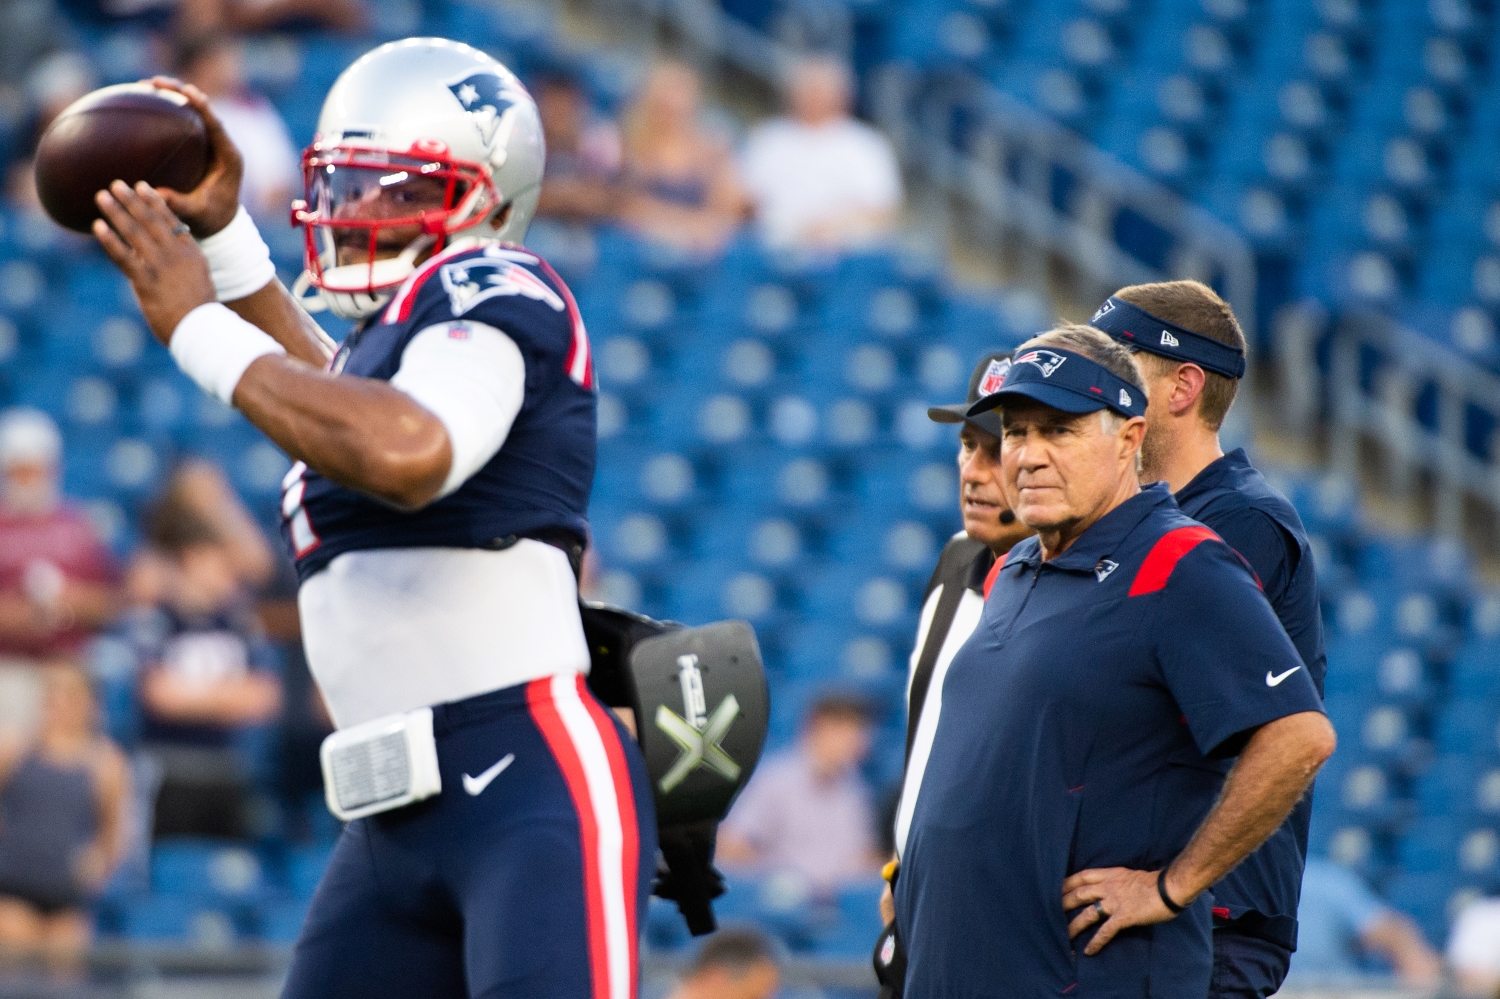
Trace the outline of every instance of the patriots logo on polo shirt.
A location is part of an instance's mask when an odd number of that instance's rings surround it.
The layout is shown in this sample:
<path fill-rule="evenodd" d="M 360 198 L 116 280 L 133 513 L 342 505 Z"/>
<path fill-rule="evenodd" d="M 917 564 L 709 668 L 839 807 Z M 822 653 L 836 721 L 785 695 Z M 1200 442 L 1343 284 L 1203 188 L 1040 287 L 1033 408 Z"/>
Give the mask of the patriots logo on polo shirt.
<path fill-rule="evenodd" d="M 1116 304 L 1111 300 L 1106 300 L 1091 318 L 1090 323 L 1095 322 L 1110 312 L 1114 310 Z"/>
<path fill-rule="evenodd" d="M 1014 365 L 1027 364 L 1035 365 L 1041 372 L 1044 378 L 1049 378 L 1068 359 L 1052 351 L 1043 349 L 1035 349 L 1027 352 L 1013 361 Z"/>
<path fill-rule="evenodd" d="M 1174 348 L 1179 346 L 1179 342 L 1177 338 L 1167 330 L 1163 330 L 1161 336 L 1160 345 Z"/>
<path fill-rule="evenodd" d="M 1097 582 L 1101 583 L 1106 579 L 1118 568 L 1118 563 L 1112 560 L 1106 558 L 1099 561 L 1094 568 Z"/>
<path fill-rule="evenodd" d="M 485 144 L 491 145 L 501 119 L 508 110 L 521 101 L 522 95 L 509 85 L 505 79 L 493 72 L 479 71 L 447 84 L 448 88 L 464 109 L 473 117 Z"/>
<path fill-rule="evenodd" d="M 471 310 L 484 301 L 501 296 L 520 296 L 544 303 L 560 313 L 566 309 L 565 303 L 548 285 L 525 268 L 514 262 L 488 259 L 472 259 L 445 265 L 440 270 L 441 283 L 449 296 L 453 314 L 458 317 Z"/>
<path fill-rule="evenodd" d="M 978 396 L 983 397 L 993 394 L 1003 386 L 1005 378 L 1011 367 L 1011 360 L 1000 358 L 990 362 L 977 388 Z"/>

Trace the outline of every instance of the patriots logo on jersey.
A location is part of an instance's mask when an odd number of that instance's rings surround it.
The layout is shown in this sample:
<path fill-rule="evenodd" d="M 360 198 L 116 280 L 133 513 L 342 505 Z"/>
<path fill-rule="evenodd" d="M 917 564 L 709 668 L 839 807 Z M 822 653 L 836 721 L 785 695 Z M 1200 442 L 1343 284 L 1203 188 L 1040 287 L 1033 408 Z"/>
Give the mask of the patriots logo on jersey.
<path fill-rule="evenodd" d="M 448 88 L 463 108 L 473 116 L 485 144 L 491 145 L 502 118 L 508 110 L 522 100 L 522 95 L 508 84 L 506 80 L 496 73 L 479 71 L 448 84 Z"/>
<path fill-rule="evenodd" d="M 453 315 L 460 316 L 487 300 L 498 297 L 518 295 L 545 303 L 557 312 L 566 310 L 566 304 L 546 283 L 522 266 L 511 261 L 486 259 L 471 259 L 444 265 L 440 272 L 441 282 L 449 296 Z"/>

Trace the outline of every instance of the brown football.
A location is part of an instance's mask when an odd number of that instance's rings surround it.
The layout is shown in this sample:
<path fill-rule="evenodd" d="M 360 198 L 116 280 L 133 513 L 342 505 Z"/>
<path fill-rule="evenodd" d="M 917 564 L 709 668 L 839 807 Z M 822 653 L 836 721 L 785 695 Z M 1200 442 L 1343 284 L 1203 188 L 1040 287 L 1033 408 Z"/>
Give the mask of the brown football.
<path fill-rule="evenodd" d="M 117 178 L 131 184 L 143 180 L 154 186 L 185 192 L 195 187 L 207 172 L 209 148 L 203 120 L 180 95 L 144 84 L 121 84 L 98 89 L 73 103 L 55 119 L 41 137 L 35 157 L 35 178 L 39 198 L 47 213 L 60 225 L 85 233 L 99 214 L 93 196 Z"/>

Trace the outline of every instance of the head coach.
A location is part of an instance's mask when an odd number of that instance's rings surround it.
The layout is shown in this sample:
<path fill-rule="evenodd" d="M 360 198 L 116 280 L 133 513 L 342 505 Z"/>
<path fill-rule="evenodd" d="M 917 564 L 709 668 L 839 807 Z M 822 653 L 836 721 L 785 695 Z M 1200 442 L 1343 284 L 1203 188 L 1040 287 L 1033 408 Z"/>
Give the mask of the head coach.
<path fill-rule="evenodd" d="M 914 999 L 978 996 L 1203 999 L 1211 980 L 1210 895 L 1205 892 L 1280 825 L 1334 746 L 1334 732 L 1292 645 L 1241 559 L 1211 531 L 1181 514 L 1164 484 L 1141 488 L 1137 471 L 1147 403 L 1139 372 L 1126 350 L 1089 327 L 1061 327 L 1020 347 L 1002 388 L 969 410 L 1002 409 L 1002 472 L 1018 518 L 1039 532 L 996 563 L 980 624 L 948 668 L 943 709 L 909 831 L 896 895 L 897 925 L 909 956 L 905 992 Z M 1239 756 L 1227 780 L 1209 761 Z"/>
<path fill-rule="evenodd" d="M 1197 281 L 1180 280 L 1124 287 L 1109 298 L 1089 322 L 1135 353 L 1150 395 L 1143 455 L 1143 481 L 1165 481 L 1184 513 L 1212 529 L 1249 562 L 1320 695 L 1327 666 L 1316 572 L 1306 531 L 1294 507 L 1250 463 L 1243 448 L 1224 454 L 1218 435 L 1245 372 L 1245 339 L 1231 307 L 1210 288 Z M 1277 991 L 1285 978 L 1298 935 L 1296 918 L 1313 802 L 1308 794 L 1265 843 L 1214 887 L 1214 970 L 1209 999 L 1264 999 Z"/>

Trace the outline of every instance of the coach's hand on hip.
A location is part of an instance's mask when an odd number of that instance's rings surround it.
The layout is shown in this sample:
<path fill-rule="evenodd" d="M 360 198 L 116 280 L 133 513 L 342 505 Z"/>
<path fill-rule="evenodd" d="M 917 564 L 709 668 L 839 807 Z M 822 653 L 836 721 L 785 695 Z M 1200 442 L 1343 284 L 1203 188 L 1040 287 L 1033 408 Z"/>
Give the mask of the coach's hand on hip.
<path fill-rule="evenodd" d="M 1098 929 L 1083 952 L 1089 956 L 1097 955 L 1120 930 L 1133 926 L 1147 925 L 1170 920 L 1175 915 L 1162 901 L 1158 888 L 1159 872 L 1116 867 L 1078 871 L 1063 882 L 1063 909 L 1068 912 L 1083 908 L 1069 923 L 1069 939 L 1075 938 L 1092 926 Z"/>
<path fill-rule="evenodd" d="M 118 179 L 105 191 L 97 192 L 96 201 L 104 218 L 94 221 L 93 232 L 105 251 L 131 283 L 148 326 L 163 345 L 167 345 L 181 320 L 197 307 L 217 300 L 207 261 L 189 234 L 188 227 L 173 214 L 159 194 L 143 181 L 133 188 Z"/>

